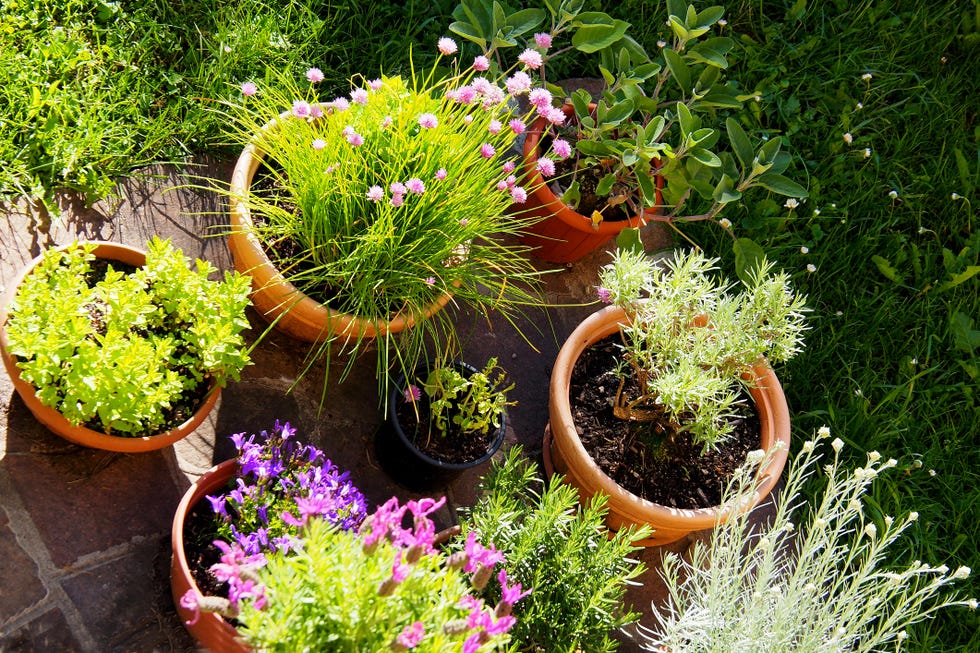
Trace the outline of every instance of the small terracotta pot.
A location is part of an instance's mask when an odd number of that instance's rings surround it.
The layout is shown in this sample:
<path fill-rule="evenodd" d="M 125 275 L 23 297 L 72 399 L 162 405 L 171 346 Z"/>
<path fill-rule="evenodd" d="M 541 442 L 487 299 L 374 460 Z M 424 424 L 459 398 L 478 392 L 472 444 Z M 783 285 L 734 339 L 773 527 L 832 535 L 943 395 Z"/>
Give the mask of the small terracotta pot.
<path fill-rule="evenodd" d="M 590 218 L 569 208 L 553 192 L 537 170 L 540 140 L 548 123 L 545 118 L 538 118 L 526 133 L 523 151 L 523 167 L 529 190 L 526 203 L 513 205 L 511 211 L 524 217 L 536 219 L 524 231 L 521 238 L 522 243 L 533 248 L 532 253 L 543 260 L 556 263 L 567 263 L 577 261 L 600 247 L 625 229 L 642 227 L 661 212 L 656 207 L 645 210 L 643 215 L 620 221 L 604 220 L 595 228 Z M 574 116 L 574 107 L 569 103 L 561 108 L 567 117 Z M 657 205 L 662 204 L 660 189 L 663 184 L 662 178 L 657 177 Z"/>
<path fill-rule="evenodd" d="M 204 420 L 214 407 L 222 389 L 213 382 L 204 401 L 190 419 L 171 431 L 152 436 L 138 437 L 113 436 L 71 423 L 56 410 L 41 403 L 37 396 L 35 387 L 22 378 L 14 358 L 9 352 L 5 327 L 8 315 L 7 308 L 21 283 L 41 261 L 43 254 L 34 259 L 14 280 L 7 289 L 0 307 L 0 354 L 7 372 L 21 398 L 37 420 L 54 433 L 74 443 L 91 448 L 128 453 L 136 453 L 156 450 L 170 445 L 192 433 Z M 113 260 L 135 266 L 145 265 L 145 251 L 118 243 L 98 242 L 94 252 L 97 258 Z"/>
<path fill-rule="evenodd" d="M 251 142 L 243 150 L 233 171 L 230 188 L 231 231 L 228 242 L 237 271 L 251 276 L 253 292 L 251 298 L 254 306 L 261 316 L 283 332 L 303 342 L 319 343 L 335 338 L 343 340 L 375 337 L 398 332 L 414 326 L 416 315 L 400 314 L 386 323 L 367 320 L 331 309 L 303 293 L 285 278 L 266 255 L 258 236 L 245 198 L 265 155 Z M 419 317 L 427 318 L 443 308 L 453 297 L 447 293 L 428 306 Z M 268 123 L 263 130 L 273 128 L 275 123 Z M 287 119 L 288 111 L 279 119 Z"/>
<path fill-rule="evenodd" d="M 237 460 L 231 459 L 218 464 L 203 475 L 185 492 L 177 508 L 173 521 L 171 537 L 172 553 L 171 576 L 171 589 L 177 612 L 188 631 L 199 643 L 214 653 L 248 653 L 253 651 L 242 639 L 236 629 L 217 613 L 201 612 L 197 621 L 192 626 L 187 623 L 194 617 L 191 611 L 181 606 L 180 599 L 189 590 L 193 590 L 200 596 L 201 592 L 194 579 L 188 563 L 184 546 L 184 528 L 191 510 L 208 495 L 220 493 L 237 472 Z"/>
<path fill-rule="evenodd" d="M 572 369 L 583 351 L 594 343 L 616 332 L 628 319 L 620 307 L 609 306 L 591 315 L 576 328 L 560 349 L 551 377 L 549 406 L 551 442 L 548 450 L 554 470 L 566 476 L 566 481 L 578 489 L 581 501 L 585 502 L 598 491 L 610 496 L 606 524 L 612 531 L 634 524 L 649 524 L 655 531 L 652 537 L 635 543 L 641 546 L 658 546 L 678 540 L 692 532 L 712 528 L 725 517 L 719 507 L 700 509 L 683 509 L 669 508 L 643 499 L 627 491 L 603 472 L 587 452 L 576 432 L 569 397 Z M 755 367 L 756 386 L 750 390 L 758 412 L 760 423 L 760 447 L 768 452 L 777 440 L 784 445 L 759 472 L 756 492 L 746 509 L 750 509 L 768 495 L 780 477 L 788 456 L 790 440 L 790 419 L 788 407 L 778 380 L 768 364 Z"/>

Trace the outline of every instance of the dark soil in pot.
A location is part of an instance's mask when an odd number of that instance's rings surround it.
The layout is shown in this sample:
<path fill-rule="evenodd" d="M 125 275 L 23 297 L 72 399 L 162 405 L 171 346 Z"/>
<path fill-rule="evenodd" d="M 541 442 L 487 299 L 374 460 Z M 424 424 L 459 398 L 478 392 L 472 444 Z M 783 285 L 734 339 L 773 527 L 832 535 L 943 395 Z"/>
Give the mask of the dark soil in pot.
<path fill-rule="evenodd" d="M 496 429 L 490 429 L 487 434 L 475 433 L 464 433 L 453 423 L 445 436 L 430 424 L 429 399 L 424 395 L 413 404 L 400 397 L 397 401 L 395 410 L 397 418 L 405 434 L 416 448 L 433 459 L 450 464 L 465 464 L 481 458 L 489 452 L 496 435 Z"/>
<path fill-rule="evenodd" d="M 703 454 L 703 445 L 693 443 L 687 433 L 677 434 L 669 423 L 627 421 L 613 415 L 613 406 L 620 381 L 614 372 L 621 353 L 618 334 L 614 334 L 586 349 L 576 363 L 571 376 L 570 403 L 577 432 L 585 448 L 604 473 L 629 492 L 660 505 L 686 509 L 709 508 L 720 504 L 722 492 L 735 470 L 744 463 L 748 452 L 760 448 L 760 424 L 754 403 L 746 391 L 738 415 L 732 418 L 734 432 L 725 442 Z"/>

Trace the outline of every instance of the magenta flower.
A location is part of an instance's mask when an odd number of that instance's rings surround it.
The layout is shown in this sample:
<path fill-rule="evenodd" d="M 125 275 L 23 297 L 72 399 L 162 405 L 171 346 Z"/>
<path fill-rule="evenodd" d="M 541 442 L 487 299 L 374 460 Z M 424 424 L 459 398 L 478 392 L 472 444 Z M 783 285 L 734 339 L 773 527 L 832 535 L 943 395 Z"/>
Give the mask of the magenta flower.
<path fill-rule="evenodd" d="M 409 626 L 406 626 L 396 639 L 396 643 L 408 649 L 414 648 L 421 642 L 425 635 L 425 630 L 424 625 L 421 621 L 417 621 Z"/>
<path fill-rule="evenodd" d="M 317 83 L 324 80 L 324 75 L 320 69 L 315 67 L 310 67 L 306 72 L 306 77 L 309 82 L 313 83 Z"/>
<path fill-rule="evenodd" d="M 441 168 L 436 171 L 435 175 L 435 179 L 442 181 L 442 180 L 446 179 L 448 173 L 445 168 Z"/>
<path fill-rule="evenodd" d="M 389 202 L 393 207 L 401 207 L 404 203 L 404 196 L 400 194 L 393 194 Z"/>
<path fill-rule="evenodd" d="M 432 286 L 434 285 L 436 281 L 435 277 L 430 277 L 425 278 L 425 282 L 428 286 Z"/>
<path fill-rule="evenodd" d="M 542 113 L 551 124 L 559 126 L 563 125 L 566 120 L 566 114 L 558 107 L 550 107 L 547 111 Z M 541 113 L 540 108 L 538 113 Z"/>
<path fill-rule="evenodd" d="M 476 533 L 471 530 L 468 534 L 464 549 L 468 559 L 464 569 L 467 573 L 472 573 L 476 571 L 481 567 L 491 567 L 504 560 L 504 556 L 491 545 L 488 549 L 476 540 Z"/>
<path fill-rule="evenodd" d="M 188 626 L 192 626 L 197 623 L 200 617 L 200 611 L 197 593 L 192 589 L 188 589 L 181 597 L 179 601 L 180 606 L 186 610 L 190 610 L 192 613 L 191 619 L 184 623 Z"/>
<path fill-rule="evenodd" d="M 466 218 L 462 218 L 461 220 L 460 218 L 459 224 L 464 227 L 468 224 L 468 219 Z"/>
<path fill-rule="evenodd" d="M 411 193 L 415 194 L 420 195 L 424 193 L 426 189 L 424 183 L 421 179 L 413 177 L 408 180 L 405 184 L 406 189 Z"/>
<path fill-rule="evenodd" d="M 529 75 L 522 71 L 518 71 L 504 81 L 508 92 L 512 95 L 518 95 L 524 92 L 530 91 L 533 83 Z"/>
<path fill-rule="evenodd" d="M 603 303 L 608 304 L 612 302 L 612 298 L 611 291 L 607 288 L 601 286 L 596 289 L 599 300 Z"/>
<path fill-rule="evenodd" d="M 537 47 L 546 50 L 551 47 L 552 43 L 552 38 L 551 34 L 547 33 L 534 33 L 534 40 Z"/>
<path fill-rule="evenodd" d="M 489 69 L 490 63 L 489 59 L 485 56 L 481 55 L 474 58 L 474 61 L 472 66 L 474 70 L 479 71 L 485 71 Z"/>
<path fill-rule="evenodd" d="M 438 124 L 438 117 L 431 113 L 422 113 L 418 118 L 418 122 L 420 126 L 426 129 L 430 129 L 435 128 Z"/>
<path fill-rule="evenodd" d="M 502 123 L 498 120 L 492 120 L 488 126 L 488 130 L 491 134 L 495 135 L 499 133 L 503 127 Z"/>
<path fill-rule="evenodd" d="M 302 119 L 309 118 L 311 115 L 311 107 L 309 103 L 303 100 L 295 100 L 292 106 L 292 112 L 295 117 Z"/>
<path fill-rule="evenodd" d="M 547 89 L 537 88 L 530 91 L 529 96 L 529 102 L 538 109 L 540 114 L 542 108 L 546 109 L 551 107 L 552 99 L 552 94 Z"/>
<path fill-rule="evenodd" d="M 377 185 L 372 185 L 368 190 L 366 194 L 367 199 L 373 202 L 378 202 L 384 199 L 384 191 L 382 187 Z"/>
<path fill-rule="evenodd" d="M 510 120 L 508 124 L 511 130 L 515 135 L 519 135 L 525 133 L 526 127 L 523 121 L 519 119 L 515 118 Z"/>
<path fill-rule="evenodd" d="M 421 399 L 421 392 L 420 388 L 414 385 L 409 385 L 404 392 L 404 396 L 406 401 L 411 402 L 417 401 Z"/>
<path fill-rule="evenodd" d="M 465 105 L 471 104 L 475 99 L 478 93 L 475 87 L 469 85 L 465 85 L 455 90 L 454 99 L 459 103 Z"/>
<path fill-rule="evenodd" d="M 550 158 L 544 157 L 540 157 L 535 168 L 545 177 L 549 177 L 555 175 L 555 164 Z"/>
<path fill-rule="evenodd" d="M 540 68 L 543 64 L 543 58 L 540 52 L 529 48 L 527 49 L 518 56 L 518 61 L 527 67 L 533 70 Z"/>
<path fill-rule="evenodd" d="M 317 138 L 312 141 L 311 145 L 314 149 L 318 151 L 322 150 L 326 147 L 326 143 L 323 139 Z"/>
<path fill-rule="evenodd" d="M 482 634 L 478 632 L 470 635 L 464 642 L 462 649 L 462 653 L 477 653 L 481 645 Z"/>
<path fill-rule="evenodd" d="M 452 39 L 447 37 L 443 37 L 438 40 L 437 47 L 441 54 L 448 56 L 454 54 L 458 48 L 456 42 Z"/>
<path fill-rule="evenodd" d="M 555 138 L 552 143 L 552 150 L 557 157 L 561 159 L 568 158 L 571 154 L 571 146 L 565 139 Z"/>
<path fill-rule="evenodd" d="M 516 186 L 511 189 L 511 194 L 512 200 L 516 203 L 521 204 L 527 201 L 527 193 L 522 187 Z"/>
<path fill-rule="evenodd" d="M 496 189 L 500 191 L 507 191 L 509 187 L 508 186 L 507 182 L 503 180 L 502 180 L 497 183 Z"/>
<path fill-rule="evenodd" d="M 516 185 L 517 179 L 515 175 L 510 175 L 506 178 L 505 183 L 507 188 L 512 188 Z"/>
<path fill-rule="evenodd" d="M 492 158 L 496 153 L 495 148 L 489 143 L 485 143 L 480 147 L 480 152 L 481 156 L 487 159 Z"/>
<path fill-rule="evenodd" d="M 516 165 L 514 161 L 508 160 L 503 164 L 502 168 L 505 173 L 512 173 L 516 169 Z"/>
<path fill-rule="evenodd" d="M 507 572 L 502 567 L 498 574 L 498 580 L 501 586 L 501 602 L 510 605 L 514 604 L 524 597 L 530 594 L 531 590 L 522 591 L 522 587 L 520 583 L 512 585 L 508 585 Z"/>
<path fill-rule="evenodd" d="M 396 181 L 391 183 L 389 187 L 390 192 L 394 194 L 401 195 L 405 195 L 408 191 L 406 185 Z"/>
<path fill-rule="evenodd" d="M 250 81 L 247 81 L 242 84 L 240 88 L 241 92 L 244 96 L 248 97 L 252 96 L 256 94 L 258 90 L 256 84 Z"/>
<path fill-rule="evenodd" d="M 361 88 L 357 88 L 352 91 L 350 95 L 352 102 L 363 105 L 368 103 L 368 90 Z"/>
<path fill-rule="evenodd" d="M 349 144 L 355 147 L 362 145 L 364 142 L 363 136 L 356 132 L 352 127 L 348 126 L 342 132 L 346 139 Z"/>
<path fill-rule="evenodd" d="M 333 173 L 339 166 L 340 165 L 335 163 L 330 165 L 325 169 L 324 174 L 329 175 Z"/>

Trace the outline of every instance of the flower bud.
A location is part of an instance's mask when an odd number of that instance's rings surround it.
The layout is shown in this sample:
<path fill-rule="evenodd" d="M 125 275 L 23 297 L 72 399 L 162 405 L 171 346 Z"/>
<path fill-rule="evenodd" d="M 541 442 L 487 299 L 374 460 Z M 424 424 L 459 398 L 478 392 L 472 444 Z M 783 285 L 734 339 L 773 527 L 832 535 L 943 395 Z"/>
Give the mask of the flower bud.
<path fill-rule="evenodd" d="M 473 588 L 480 590 L 484 588 L 492 575 L 492 567 L 481 565 L 474 573 L 471 579 L 471 584 Z"/>
<path fill-rule="evenodd" d="M 456 619 L 447 622 L 442 629 L 444 633 L 451 636 L 465 633 L 470 629 L 465 619 Z"/>

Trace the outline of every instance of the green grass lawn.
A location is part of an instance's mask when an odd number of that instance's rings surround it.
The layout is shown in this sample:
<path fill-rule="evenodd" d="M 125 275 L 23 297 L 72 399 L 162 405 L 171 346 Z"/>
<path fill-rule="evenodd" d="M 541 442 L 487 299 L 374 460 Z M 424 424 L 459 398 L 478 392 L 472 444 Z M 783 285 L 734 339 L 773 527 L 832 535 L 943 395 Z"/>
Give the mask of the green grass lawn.
<path fill-rule="evenodd" d="M 980 237 L 974 226 L 980 195 L 980 0 L 867 0 L 736 1 L 728 4 L 726 31 L 738 38 L 729 76 L 760 96 L 740 116 L 747 129 L 780 134 L 794 155 L 793 176 L 809 188 L 810 199 L 791 211 L 779 199 L 763 200 L 727 211 L 736 234 L 754 238 L 794 279 L 813 309 L 807 350 L 780 373 L 794 414 L 797 440 L 825 424 L 847 443 L 856 463 L 872 448 L 900 462 L 877 486 L 873 507 L 881 516 L 917 510 L 921 516 L 907 543 L 905 558 L 980 569 L 980 413 L 977 393 L 980 341 Z M 326 89 L 343 89 L 350 74 L 404 71 L 413 44 L 422 58 L 446 29 L 455 2 L 338 1 L 234 3 L 221 0 L 110 2 L 4 0 L 0 18 L 0 196 L 33 195 L 49 199 L 59 187 L 80 191 L 93 200 L 112 192 L 114 178 L 146 163 L 214 150 L 227 139 L 210 109 L 246 79 L 264 80 L 269 69 L 302 70 L 314 64 L 326 72 Z M 980 615 L 957 610 L 920 627 L 909 640 L 914 651 L 980 651 Z M 653 51 L 664 16 L 663 3 L 625 0 L 603 8 L 633 23 Z M 687 236 L 732 264 L 728 236 L 706 225 L 684 229 Z M 980 596 L 980 582 L 963 582 L 963 593 Z"/>

